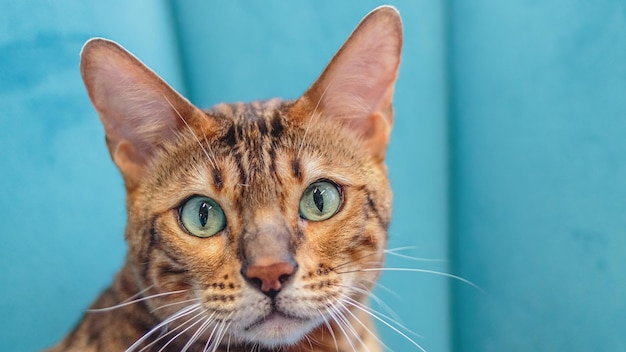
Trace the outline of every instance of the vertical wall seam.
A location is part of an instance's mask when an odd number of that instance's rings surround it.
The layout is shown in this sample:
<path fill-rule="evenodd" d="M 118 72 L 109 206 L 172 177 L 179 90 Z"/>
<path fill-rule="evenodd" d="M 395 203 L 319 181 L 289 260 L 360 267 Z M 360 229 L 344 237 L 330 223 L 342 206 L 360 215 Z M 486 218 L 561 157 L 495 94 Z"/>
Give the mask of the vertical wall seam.
<path fill-rule="evenodd" d="M 456 130 L 455 132 L 457 112 L 456 114 L 454 92 L 455 88 L 454 69 L 455 56 L 454 45 L 454 26 L 453 3 L 448 0 L 444 1 L 443 31 L 445 67 L 444 71 L 445 73 L 444 98 L 446 102 L 446 108 L 447 150 L 445 151 L 447 163 L 447 212 L 448 226 L 447 230 L 448 258 L 448 271 L 453 274 L 458 273 L 456 257 L 457 230 L 456 221 L 457 208 L 455 208 L 457 195 L 456 170 L 456 146 L 455 142 Z M 448 310 L 450 326 L 449 325 L 450 341 L 449 345 L 452 351 L 460 350 L 457 339 L 458 327 L 456 316 L 458 302 L 455 292 L 456 283 L 452 282 L 448 285 L 448 297 L 449 303 Z"/>
<path fill-rule="evenodd" d="M 180 94 L 182 94 L 191 100 L 194 95 L 191 89 L 189 76 L 188 63 L 185 47 L 182 38 L 182 25 L 180 18 L 176 0 L 167 0 L 170 17 L 170 26 L 173 33 L 174 42 L 173 45 L 179 66 L 177 69 L 180 74 L 182 85 Z"/>

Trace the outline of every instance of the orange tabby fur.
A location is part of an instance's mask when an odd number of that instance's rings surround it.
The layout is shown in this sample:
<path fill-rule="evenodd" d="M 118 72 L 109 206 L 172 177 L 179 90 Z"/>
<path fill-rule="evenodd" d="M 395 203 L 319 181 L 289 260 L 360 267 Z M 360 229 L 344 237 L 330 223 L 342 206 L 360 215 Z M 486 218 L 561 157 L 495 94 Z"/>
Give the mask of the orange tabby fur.
<path fill-rule="evenodd" d="M 402 37 L 399 16 L 392 7 L 380 7 L 366 17 L 305 95 L 294 101 L 273 100 L 246 104 L 222 104 L 205 111 L 197 109 L 126 51 L 114 43 L 98 38 L 87 43 L 82 53 L 81 70 L 89 95 L 103 122 L 112 158 L 122 173 L 127 189 L 128 221 L 125 234 L 129 249 L 126 262 L 109 288 L 96 301 L 72 333 L 50 351 L 158 351 L 165 346 L 164 351 L 381 351 L 370 316 L 361 307 L 379 274 L 375 269 L 382 266 L 391 212 L 391 193 L 383 161 L 393 119 L 391 98 L 399 64 Z M 180 223 L 179 206 L 194 194 L 212 198 L 222 207 L 228 225 L 213 237 L 201 238 L 187 233 Z M 317 180 L 329 180 L 341 187 L 342 203 L 338 213 L 326 220 L 317 222 L 304 220 L 299 214 L 299 202 L 305 189 Z M 270 282 L 272 295 L 245 276 L 246 263 L 267 270 L 289 266 L 288 274 Z M 161 323 L 178 312 L 188 313 L 166 324 Z"/>

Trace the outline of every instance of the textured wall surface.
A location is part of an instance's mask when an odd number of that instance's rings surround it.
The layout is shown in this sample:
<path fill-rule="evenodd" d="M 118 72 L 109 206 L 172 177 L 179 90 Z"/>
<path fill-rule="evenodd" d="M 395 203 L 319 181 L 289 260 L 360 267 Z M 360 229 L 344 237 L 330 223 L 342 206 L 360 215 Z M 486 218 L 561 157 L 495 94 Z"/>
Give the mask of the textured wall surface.
<path fill-rule="evenodd" d="M 246 3 L 234 1 L 208 2 L 110 2 L 105 5 L 54 2 L 46 5 L 28 1 L 5 5 L 0 16 L 0 98 L 3 104 L 1 138 L 0 209 L 0 260 L 4 289 L 0 291 L 0 308 L 10 318 L 1 323 L 0 345 L 9 350 L 35 350 L 50 345 L 62 337 L 79 318 L 85 308 L 108 283 L 123 260 L 124 195 L 122 182 L 108 156 L 101 127 L 84 91 L 78 70 L 78 54 L 84 41 L 93 36 L 110 37 L 125 46 L 199 106 L 208 106 L 220 101 L 263 99 L 274 96 L 295 98 L 310 85 L 361 18 L 379 3 L 373 1 L 339 5 L 331 1 Z M 396 131 L 390 152 L 391 176 L 397 191 L 395 221 L 392 231 L 392 247 L 416 246 L 417 250 L 406 250 L 401 253 L 445 260 L 447 248 L 445 130 L 443 4 L 398 1 L 408 31 L 401 77 L 398 86 Z M 426 274 L 392 273 L 383 275 L 385 288 L 377 292 L 411 329 L 425 337 L 414 339 L 431 350 L 449 349 L 447 279 Z M 396 350 L 411 350 L 409 342 L 380 324 L 386 343 Z M 391 257 L 393 266 L 429 267 L 445 271 L 446 265 L 422 263 Z"/>
<path fill-rule="evenodd" d="M 407 334 L 428 351 L 626 351 L 626 71 L 626 3 L 622 1 L 476 1 L 390 0 L 401 12 L 406 30 L 403 61 L 395 95 L 396 119 L 387 161 L 395 194 L 390 246 L 402 254 L 431 260 L 418 261 L 390 255 L 387 266 L 450 272 L 475 282 L 485 293 L 459 281 L 428 273 L 386 272 L 376 293 L 416 335 Z M 103 36 L 120 42 L 199 106 L 205 107 L 218 102 L 260 99 L 276 96 L 295 98 L 310 85 L 364 14 L 381 3 L 374 1 L 210 1 L 146 1 L 94 3 L 25 1 L 5 3 L 0 14 L 0 145 L 0 313 L 0 349 L 10 351 L 37 351 L 56 342 L 72 327 L 87 306 L 109 282 L 124 259 L 124 186 L 106 150 L 103 130 L 83 88 L 78 69 L 78 52 L 88 37 Z M 404 337 L 379 323 L 384 341 L 395 351 L 418 351 Z"/>
<path fill-rule="evenodd" d="M 315 1 L 301 2 L 269 1 L 253 3 L 222 1 L 218 7 L 212 2 L 178 2 L 175 11 L 180 35 L 181 55 L 186 70 L 184 74 L 191 100 L 199 106 L 208 106 L 221 101 L 260 99 L 272 97 L 297 98 L 315 80 L 364 14 L 380 4 L 376 1 L 361 1 L 348 4 L 334 1 Z M 395 1 L 403 17 L 405 29 L 405 42 L 402 65 L 394 99 L 396 116 L 388 159 L 390 175 L 395 192 L 390 248 L 416 247 L 397 253 L 434 259 L 447 259 L 447 202 L 446 127 L 444 19 L 444 7 L 438 2 Z M 430 351 L 445 351 L 449 349 L 449 330 L 448 279 L 431 274 L 400 272 L 386 272 L 381 283 L 384 287 L 376 292 L 410 329 L 423 337 L 410 336 Z M 388 267 L 423 268 L 446 271 L 446 262 L 420 262 L 389 256 Z M 417 349 L 397 333 L 379 324 L 386 343 L 395 351 L 411 351 Z M 376 309 L 388 314 L 382 307 L 376 305 Z"/>
<path fill-rule="evenodd" d="M 111 1 L 106 3 L 21 1 L 4 3 L 0 12 L 0 163 L 0 271 L 0 311 L 4 317 L 0 323 L 0 349 L 4 351 L 36 351 L 55 343 L 74 325 L 88 305 L 109 282 L 124 258 L 123 230 L 125 221 L 123 183 L 109 157 L 104 140 L 103 130 L 84 90 L 78 68 L 79 53 L 84 42 L 92 36 L 114 37 L 141 57 L 177 87 L 182 87 L 168 5 L 152 1 L 141 2 Z"/>
<path fill-rule="evenodd" d="M 534 2 L 516 1 L 498 2 L 486 1 L 451 2 L 450 20 L 452 160 L 454 259 L 456 271 L 481 286 L 487 294 L 455 285 L 455 326 L 458 351 L 625 351 L 626 344 L 626 1 L 554 1 Z"/>

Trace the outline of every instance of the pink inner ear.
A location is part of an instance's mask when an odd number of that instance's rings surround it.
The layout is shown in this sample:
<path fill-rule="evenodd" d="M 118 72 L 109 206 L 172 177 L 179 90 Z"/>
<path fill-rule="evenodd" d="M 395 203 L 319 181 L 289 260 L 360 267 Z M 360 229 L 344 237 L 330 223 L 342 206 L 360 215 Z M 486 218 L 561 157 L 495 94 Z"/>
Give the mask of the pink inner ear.
<path fill-rule="evenodd" d="M 147 88 L 131 91 L 122 87 L 118 92 L 109 98 L 109 109 L 110 113 L 106 121 L 111 124 L 110 133 L 118 138 L 127 140 L 133 144 L 139 151 L 148 152 L 163 140 L 171 140 L 178 123 L 178 117 L 172 106 L 168 102 L 167 97 L 157 91 L 152 91 Z"/>
<path fill-rule="evenodd" d="M 81 70 L 89 95 L 105 127 L 109 142 L 113 148 L 122 140 L 128 141 L 137 152 L 149 154 L 161 141 L 173 138 L 181 122 L 179 114 L 186 115 L 193 109 L 192 105 L 171 88 L 164 81 L 132 55 L 115 43 L 101 39 L 97 39 L 87 43 L 82 53 Z M 147 160 L 147 155 L 143 155 L 142 159 Z"/>
<path fill-rule="evenodd" d="M 146 77 L 142 67 L 134 67 L 125 63 L 117 61 L 115 56 L 102 58 L 89 73 L 91 84 L 90 95 L 105 127 L 109 139 L 114 143 L 121 140 L 126 140 L 133 144 L 138 151 L 148 151 L 154 143 L 172 133 L 177 123 L 175 114 L 160 86 L 149 81 L 151 77 Z"/>
<path fill-rule="evenodd" d="M 344 119 L 365 118 L 376 112 L 386 113 L 390 104 L 399 65 L 402 40 L 401 25 L 394 9 L 382 9 L 383 11 L 374 12 L 364 19 L 331 62 L 318 83 L 325 92 L 320 102 L 325 114 Z"/>
<path fill-rule="evenodd" d="M 368 46 L 354 48 L 352 53 L 348 47 L 347 52 L 341 53 L 348 56 L 337 62 L 337 66 L 333 67 L 325 81 L 326 85 L 326 91 L 321 101 L 325 114 L 339 118 L 351 119 L 356 118 L 365 118 L 373 113 L 386 110 L 387 105 L 391 104 L 391 97 L 397 73 L 398 59 L 396 57 L 397 49 L 384 43 L 376 46 L 371 44 L 376 41 L 371 42 L 367 41 Z"/>
<path fill-rule="evenodd" d="M 113 158 L 124 176 L 128 187 L 135 185 L 141 174 L 146 163 L 164 141 L 174 139 L 183 123 L 182 118 L 192 119 L 196 108 L 165 83 L 162 79 L 124 49 L 115 43 L 101 39 L 94 39 L 86 44 L 81 55 L 81 73 L 91 100 L 98 113 L 106 131 L 108 144 Z"/>
<path fill-rule="evenodd" d="M 363 138 L 364 144 L 377 159 L 383 160 L 393 119 L 393 110 L 391 104 L 394 85 L 397 77 L 400 61 L 402 42 L 402 25 L 396 9 L 384 6 L 376 9 L 366 16 L 331 61 L 320 77 L 310 88 L 294 107 L 295 111 L 302 111 L 305 116 L 318 111 L 323 118 L 343 121 L 346 128 L 354 131 Z"/>

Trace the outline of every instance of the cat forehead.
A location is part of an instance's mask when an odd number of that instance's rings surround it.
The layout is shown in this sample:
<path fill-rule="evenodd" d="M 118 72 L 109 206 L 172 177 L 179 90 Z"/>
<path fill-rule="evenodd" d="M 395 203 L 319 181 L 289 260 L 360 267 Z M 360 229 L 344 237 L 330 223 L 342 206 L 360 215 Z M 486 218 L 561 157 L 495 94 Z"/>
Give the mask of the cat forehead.
<path fill-rule="evenodd" d="M 294 129 L 294 126 L 286 126 L 291 122 L 286 112 L 292 102 L 275 99 L 263 101 L 256 101 L 248 103 L 221 103 L 208 109 L 204 110 L 210 119 L 215 119 L 219 121 L 220 129 L 216 131 L 212 131 L 218 139 L 216 142 L 227 147 L 232 148 L 240 144 L 248 144 L 260 139 L 271 139 L 275 142 L 286 137 L 282 133 L 287 129 Z"/>
<path fill-rule="evenodd" d="M 206 113 L 212 116 L 232 121 L 237 124 L 244 124 L 257 122 L 260 120 L 266 120 L 273 117 L 288 106 L 292 105 L 293 101 L 287 101 L 277 98 L 273 98 L 273 99 L 261 101 L 228 103 L 221 103 L 205 110 Z"/>
<path fill-rule="evenodd" d="M 310 115 L 311 121 L 297 122 L 289 110 L 291 102 L 278 99 L 248 103 L 222 103 L 204 111 L 209 119 L 216 119 L 220 121 L 216 130 L 186 129 L 176 142 L 167 145 L 167 152 L 158 159 L 153 179 L 162 187 L 164 181 L 174 179 L 185 180 L 181 185 L 199 192 L 209 186 L 219 192 L 222 188 L 236 189 L 242 193 L 254 189 L 273 189 L 280 185 L 286 178 L 305 185 L 318 179 L 328 178 L 342 184 L 351 184 L 351 178 L 346 176 L 361 166 L 363 155 L 359 151 L 359 141 L 352 139 L 335 126 L 321 126 L 327 123 Z M 309 126 L 309 122 L 317 127 Z"/>

